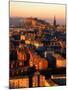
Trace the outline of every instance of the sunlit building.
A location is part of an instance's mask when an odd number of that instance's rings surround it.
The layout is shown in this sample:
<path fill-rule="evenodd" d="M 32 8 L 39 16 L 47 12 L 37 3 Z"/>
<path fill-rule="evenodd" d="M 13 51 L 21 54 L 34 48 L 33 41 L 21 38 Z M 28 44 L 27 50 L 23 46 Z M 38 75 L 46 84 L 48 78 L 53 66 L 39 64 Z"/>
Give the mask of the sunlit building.
<path fill-rule="evenodd" d="M 29 86 L 29 78 L 27 77 L 22 77 L 22 78 L 10 79 L 9 83 L 10 81 L 10 88 L 28 88 Z"/>

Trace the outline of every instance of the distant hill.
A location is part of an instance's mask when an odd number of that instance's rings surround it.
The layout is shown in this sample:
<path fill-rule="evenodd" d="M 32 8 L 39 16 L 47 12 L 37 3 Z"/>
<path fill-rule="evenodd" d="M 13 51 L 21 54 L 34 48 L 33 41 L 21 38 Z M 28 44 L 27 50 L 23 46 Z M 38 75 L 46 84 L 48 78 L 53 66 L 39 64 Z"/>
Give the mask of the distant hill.
<path fill-rule="evenodd" d="M 9 19 L 9 23 L 10 27 L 21 27 L 23 24 L 25 18 L 21 17 L 10 17 Z M 36 18 L 32 18 L 38 21 L 37 22 L 44 24 L 50 24 L 45 20 L 40 19 Z"/>

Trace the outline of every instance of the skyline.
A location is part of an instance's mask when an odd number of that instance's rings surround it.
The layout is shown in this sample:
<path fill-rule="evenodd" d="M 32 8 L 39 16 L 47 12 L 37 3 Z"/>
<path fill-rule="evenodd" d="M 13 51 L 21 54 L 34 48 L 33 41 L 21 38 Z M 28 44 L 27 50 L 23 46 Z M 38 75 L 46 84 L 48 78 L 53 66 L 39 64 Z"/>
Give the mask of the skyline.
<path fill-rule="evenodd" d="M 64 24 L 65 26 L 65 5 L 55 4 L 49 4 L 35 3 L 29 3 L 25 2 L 27 3 L 23 2 L 10 2 L 10 17 L 25 17 L 23 18 L 30 17 L 35 17 L 39 18 L 44 19 L 52 24 L 53 22 L 54 17 L 55 15 L 56 19 L 57 24 Z"/>

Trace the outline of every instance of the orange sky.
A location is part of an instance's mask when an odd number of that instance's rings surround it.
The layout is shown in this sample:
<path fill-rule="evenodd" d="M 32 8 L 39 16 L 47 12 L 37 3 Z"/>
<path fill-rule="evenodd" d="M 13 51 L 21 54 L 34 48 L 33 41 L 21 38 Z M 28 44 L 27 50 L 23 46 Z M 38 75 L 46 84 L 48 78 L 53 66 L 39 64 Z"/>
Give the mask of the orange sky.
<path fill-rule="evenodd" d="M 44 4 L 38 3 L 40 4 L 36 3 L 31 3 L 17 2 L 10 2 L 10 16 L 15 17 L 35 17 L 44 18 L 50 20 L 48 19 L 53 19 L 54 16 L 56 16 L 57 20 L 62 20 L 64 24 L 65 20 L 65 5 L 53 4 Z"/>

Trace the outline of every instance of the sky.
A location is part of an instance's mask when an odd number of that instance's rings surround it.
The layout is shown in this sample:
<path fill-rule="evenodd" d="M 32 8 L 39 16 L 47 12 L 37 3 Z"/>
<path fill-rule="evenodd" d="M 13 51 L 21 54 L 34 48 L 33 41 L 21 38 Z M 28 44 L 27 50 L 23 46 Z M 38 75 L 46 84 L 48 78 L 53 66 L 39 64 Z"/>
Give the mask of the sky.
<path fill-rule="evenodd" d="M 57 4 L 49 4 L 35 3 L 29 3 L 25 2 L 27 3 L 23 2 L 10 2 L 10 17 L 37 17 L 43 19 L 44 19 L 49 22 L 52 23 L 53 23 L 54 15 L 56 18 L 57 24 L 65 24 L 65 10 L 66 12 L 65 8 L 66 10 L 65 5 Z"/>

